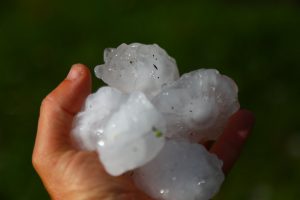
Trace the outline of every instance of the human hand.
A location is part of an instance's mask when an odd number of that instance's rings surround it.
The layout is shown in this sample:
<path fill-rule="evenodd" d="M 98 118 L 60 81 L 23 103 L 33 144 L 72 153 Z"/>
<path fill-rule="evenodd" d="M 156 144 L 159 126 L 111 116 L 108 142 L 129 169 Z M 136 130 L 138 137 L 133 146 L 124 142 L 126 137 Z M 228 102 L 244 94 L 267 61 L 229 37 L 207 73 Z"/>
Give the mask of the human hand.
<path fill-rule="evenodd" d="M 129 173 L 118 177 L 111 176 L 106 173 L 95 152 L 82 151 L 74 148 L 70 137 L 70 133 L 74 116 L 80 111 L 86 97 L 90 94 L 91 88 L 91 77 L 88 68 L 80 64 L 76 64 L 72 68 L 69 74 L 65 80 L 43 100 L 41 107 L 37 133 L 35 145 L 32 158 L 33 165 L 40 177 L 51 197 L 56 200 L 81 199 L 79 200 L 107 199 L 111 200 L 120 199 L 124 200 L 128 199 L 147 200 L 152 199 L 136 188 L 130 178 Z M 210 151 L 216 154 L 224 163 L 223 169 L 226 174 L 237 159 L 243 145 L 252 128 L 254 121 L 253 115 L 249 111 L 241 110 L 232 116 L 219 140 L 214 143 Z"/>

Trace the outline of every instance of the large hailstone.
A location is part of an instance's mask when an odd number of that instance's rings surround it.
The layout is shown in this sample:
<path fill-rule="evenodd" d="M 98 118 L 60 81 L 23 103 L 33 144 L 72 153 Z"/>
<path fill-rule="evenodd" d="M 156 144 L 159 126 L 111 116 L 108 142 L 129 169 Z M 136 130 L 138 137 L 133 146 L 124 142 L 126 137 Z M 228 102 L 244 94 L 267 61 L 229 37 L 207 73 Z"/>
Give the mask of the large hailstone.
<path fill-rule="evenodd" d="M 103 87 L 87 98 L 84 108 L 76 117 L 73 129 L 72 134 L 81 149 L 90 150 L 97 150 L 99 154 L 102 163 L 109 174 L 116 176 L 143 165 L 155 157 L 162 148 L 164 144 L 164 139 L 163 134 L 166 130 L 165 122 L 162 116 L 154 107 L 144 94 L 140 92 L 136 92 L 129 94 L 124 94 L 116 89 L 109 87 Z"/>
<path fill-rule="evenodd" d="M 136 168 L 143 165 L 153 159 L 163 147 L 165 141 L 163 134 L 166 130 L 165 122 L 162 116 L 154 107 L 144 94 L 139 92 L 135 92 L 130 95 L 128 99 L 120 108 L 117 112 L 115 112 L 107 123 L 104 128 L 104 135 L 103 139 L 99 141 L 98 149 L 100 153 L 100 158 L 107 172 L 115 176 L 120 175 L 125 172 Z"/>
<path fill-rule="evenodd" d="M 146 45 L 138 43 L 133 43 L 131 44 L 122 44 L 116 48 L 108 48 L 104 50 L 104 64 L 96 66 L 95 71 L 96 76 L 109 85 L 127 93 L 135 91 L 141 91 L 150 97 L 158 93 L 162 86 L 170 83 L 179 78 L 179 75 L 176 62 L 173 58 L 169 56 L 165 50 L 161 48 L 156 44 L 150 45 Z"/>
<path fill-rule="evenodd" d="M 114 88 L 108 87 L 103 87 L 97 90 L 99 91 L 89 95 L 86 100 L 83 109 L 76 116 L 73 124 L 72 135 L 78 145 L 81 149 L 86 150 L 92 151 L 97 149 L 97 143 L 103 138 L 104 126 L 112 115 L 115 112 L 119 109 L 120 105 L 124 103 L 128 99 L 128 95 L 123 94 L 118 90 Z"/>
<path fill-rule="evenodd" d="M 167 140 L 165 145 L 161 152 L 150 162 L 134 171 L 133 177 L 137 186 L 153 198 L 160 200 L 207 200 L 213 197 L 217 192 L 224 179 L 221 167 L 222 167 L 222 162 L 214 155 L 209 153 L 202 145 L 195 143 L 193 144 L 186 141 Z"/>
<path fill-rule="evenodd" d="M 167 122 L 167 132 L 166 136 L 170 138 L 189 138 L 196 141 L 203 140 L 215 140 L 222 131 L 229 117 L 239 109 L 239 103 L 237 97 L 238 88 L 232 79 L 224 75 L 221 75 L 216 69 L 201 69 L 182 75 L 180 79 L 165 87 L 162 90 L 152 101 L 156 107 L 164 116 Z"/>

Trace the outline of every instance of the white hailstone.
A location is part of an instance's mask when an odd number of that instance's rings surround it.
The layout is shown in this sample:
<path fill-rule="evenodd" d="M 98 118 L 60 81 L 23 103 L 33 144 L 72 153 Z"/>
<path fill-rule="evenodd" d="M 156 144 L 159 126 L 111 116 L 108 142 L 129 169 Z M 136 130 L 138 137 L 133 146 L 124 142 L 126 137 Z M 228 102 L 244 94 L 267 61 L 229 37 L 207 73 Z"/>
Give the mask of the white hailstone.
<path fill-rule="evenodd" d="M 124 94 L 118 90 L 110 87 L 101 87 L 96 93 L 89 95 L 81 112 L 76 115 L 72 131 L 72 135 L 75 140 L 81 149 L 92 151 L 96 149 L 99 153 L 101 161 L 108 173 L 115 176 L 143 165 L 155 157 L 162 148 L 164 144 L 164 138 L 163 134 L 166 130 L 165 122 L 161 114 L 155 108 L 143 93 L 139 92 L 134 92 L 130 94 Z"/>
<path fill-rule="evenodd" d="M 103 139 L 99 141 L 98 149 L 99 151 L 100 159 L 106 170 L 110 174 L 116 176 L 141 166 L 153 159 L 163 147 L 165 141 L 163 134 L 166 130 L 166 127 L 162 116 L 154 107 L 142 92 L 133 92 L 129 97 L 127 101 L 123 104 L 117 112 L 115 112 L 106 124 L 104 128 L 104 135 Z"/>
<path fill-rule="evenodd" d="M 134 43 L 130 44 L 122 44 L 116 48 L 108 48 L 104 50 L 104 60 L 105 64 L 99 65 L 95 67 L 95 75 L 109 85 L 127 93 L 135 91 L 140 91 L 145 93 L 149 97 L 156 95 L 163 85 L 171 83 L 179 77 L 176 61 L 171 57 L 167 53 L 164 49 L 160 48 L 157 44 L 150 45 L 146 45 L 138 43 Z"/>
<path fill-rule="evenodd" d="M 167 130 L 166 137 L 173 138 L 187 138 L 198 141 L 201 140 L 213 140 L 217 138 L 222 131 L 229 117 L 239 109 L 239 103 L 237 97 L 238 89 L 234 81 L 228 77 L 220 74 L 217 70 L 211 69 L 200 69 L 183 75 L 180 79 L 165 87 L 162 90 L 152 101 L 155 106 L 164 116 L 167 122 Z"/>
<path fill-rule="evenodd" d="M 211 198 L 216 194 L 224 179 L 224 176 L 222 170 L 222 162 L 214 155 L 209 153 L 202 145 L 195 143 L 190 143 L 187 141 L 166 140 L 166 144 L 160 153 L 151 161 L 147 164 L 135 170 L 133 176 L 136 185 L 150 196 L 156 199 L 163 200 L 207 200 Z"/>
<path fill-rule="evenodd" d="M 103 137 L 104 131 L 104 126 L 106 122 L 111 116 L 120 106 L 120 105 L 126 101 L 128 97 L 116 89 L 109 87 L 102 87 L 96 92 L 88 96 L 82 109 L 76 116 L 73 124 L 72 135 L 78 145 L 81 149 L 93 151 L 97 149 L 97 142 Z"/>

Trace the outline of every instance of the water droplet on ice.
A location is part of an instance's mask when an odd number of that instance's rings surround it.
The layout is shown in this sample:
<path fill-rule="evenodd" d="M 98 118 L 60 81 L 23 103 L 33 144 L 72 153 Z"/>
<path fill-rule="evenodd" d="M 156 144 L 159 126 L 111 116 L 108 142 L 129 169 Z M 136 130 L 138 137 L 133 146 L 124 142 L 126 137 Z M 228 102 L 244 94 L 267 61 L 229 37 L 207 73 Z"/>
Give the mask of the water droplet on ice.
<path fill-rule="evenodd" d="M 96 131 L 96 135 L 101 136 L 104 132 L 104 130 L 103 129 L 99 129 Z"/>
<path fill-rule="evenodd" d="M 204 180 L 202 180 L 198 182 L 197 184 L 199 187 L 202 183 L 203 184 L 207 182 Z"/>
<path fill-rule="evenodd" d="M 98 143 L 99 146 L 104 146 L 105 144 L 106 143 L 102 140 L 101 139 Z"/>

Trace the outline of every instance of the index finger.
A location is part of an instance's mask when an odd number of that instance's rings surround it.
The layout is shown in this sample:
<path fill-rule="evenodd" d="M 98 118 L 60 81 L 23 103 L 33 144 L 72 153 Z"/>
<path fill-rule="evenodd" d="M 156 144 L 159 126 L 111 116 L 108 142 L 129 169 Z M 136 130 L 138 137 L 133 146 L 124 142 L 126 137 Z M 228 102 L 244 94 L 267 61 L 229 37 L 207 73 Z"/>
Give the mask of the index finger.
<path fill-rule="evenodd" d="M 243 147 L 254 125 L 254 121 L 255 121 L 253 113 L 247 110 L 243 109 L 235 113 L 229 120 L 225 128 L 223 134 L 219 138 L 213 145 L 209 151 L 217 155 L 219 159 L 223 160 L 223 170 L 226 175 L 229 172 L 238 158 Z"/>

